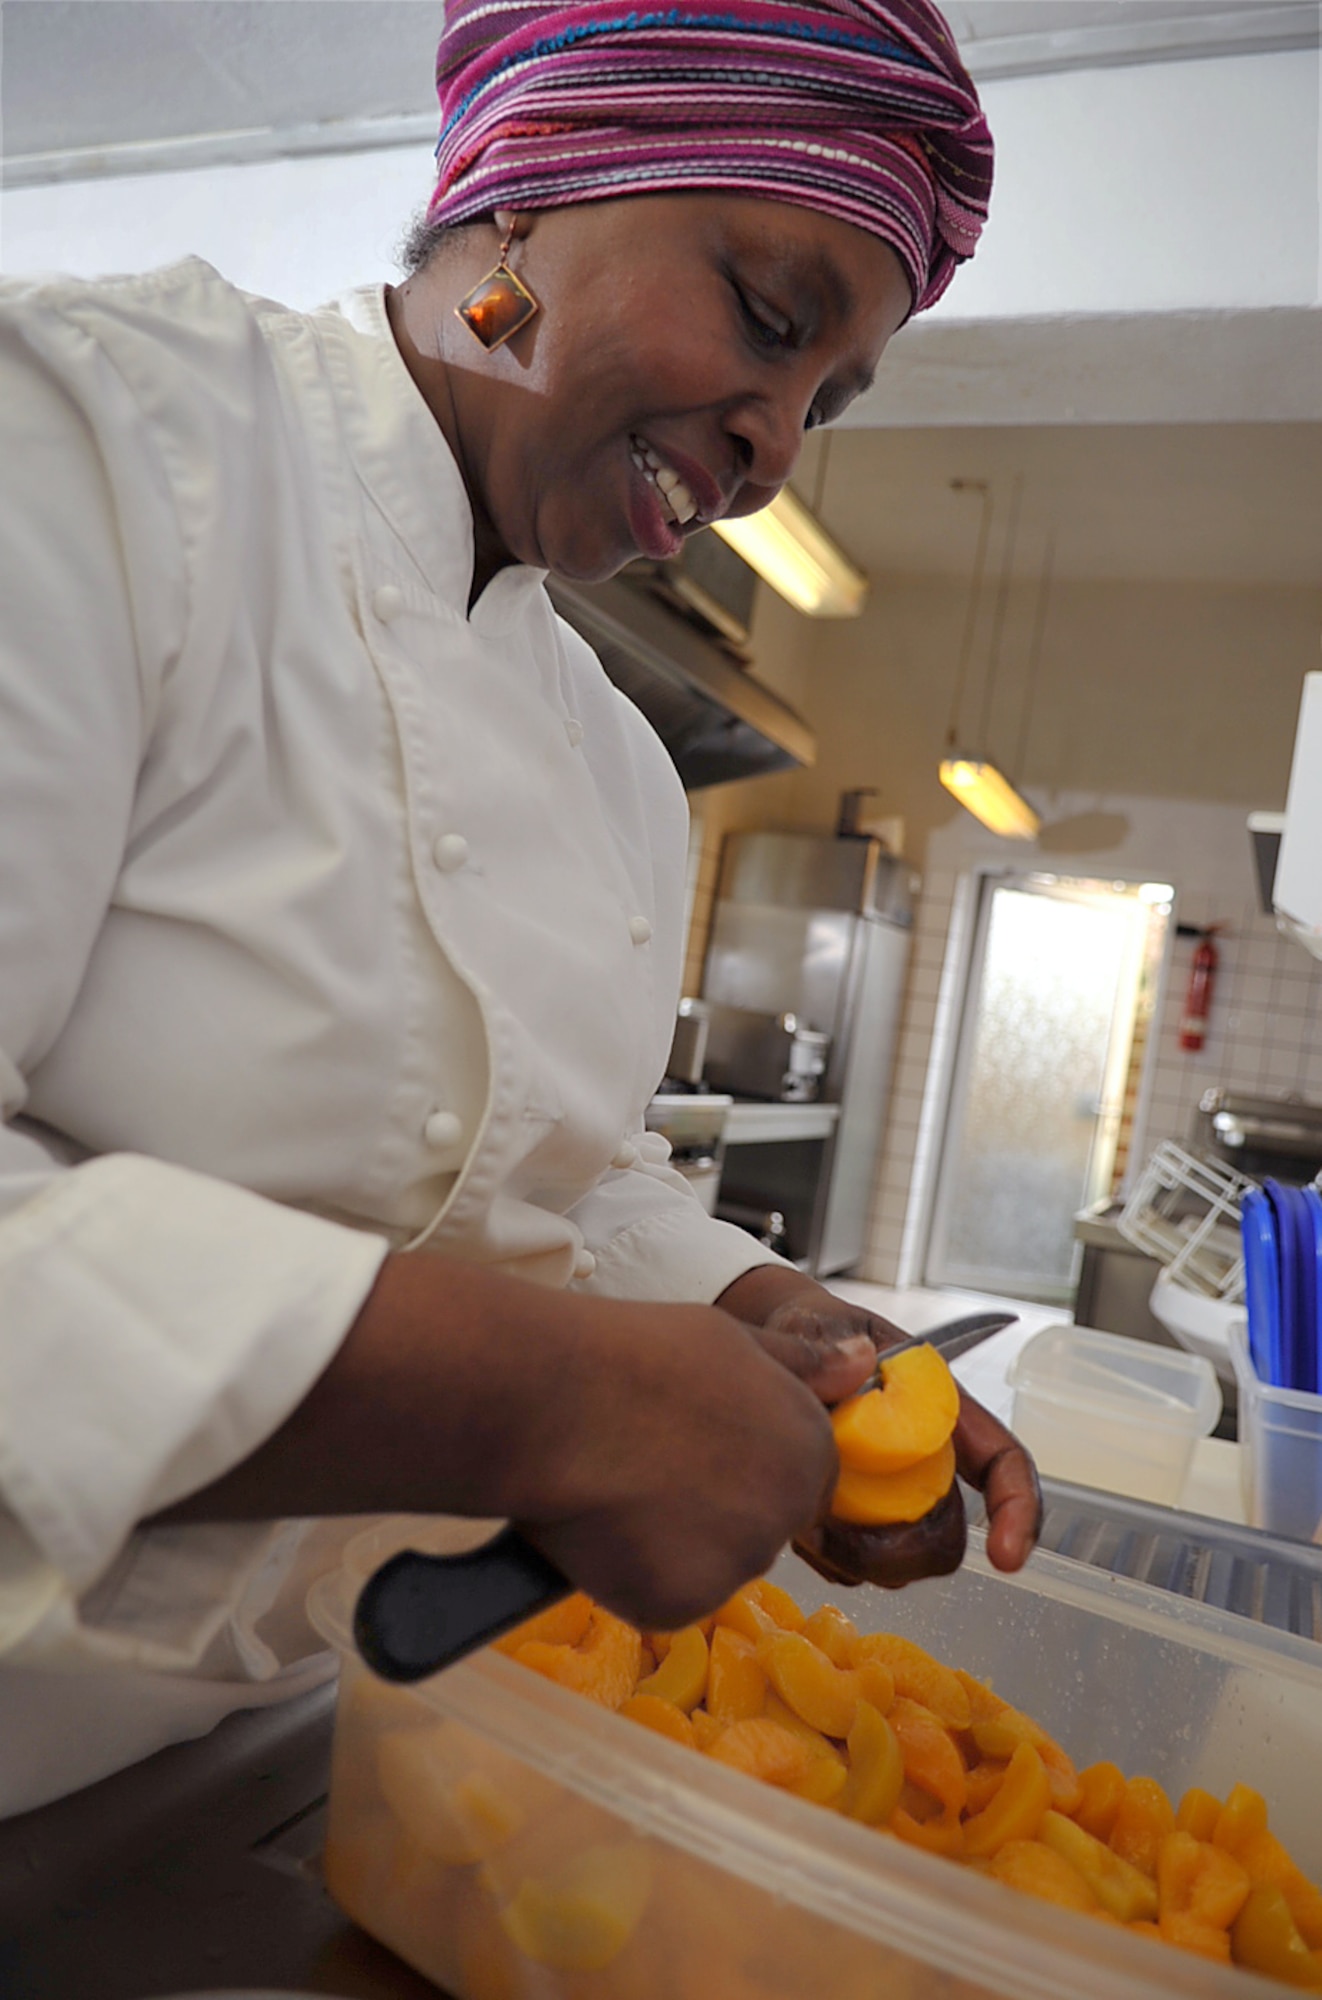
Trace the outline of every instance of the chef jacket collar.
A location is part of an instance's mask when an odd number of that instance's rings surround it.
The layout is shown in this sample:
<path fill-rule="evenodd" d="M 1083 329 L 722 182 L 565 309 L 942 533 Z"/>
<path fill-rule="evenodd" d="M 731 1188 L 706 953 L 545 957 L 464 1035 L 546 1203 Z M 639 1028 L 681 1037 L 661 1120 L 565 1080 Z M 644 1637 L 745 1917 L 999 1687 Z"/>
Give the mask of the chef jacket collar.
<path fill-rule="evenodd" d="M 462 617 L 466 617 L 474 560 L 473 512 L 454 455 L 402 359 L 389 324 L 384 285 L 354 291 L 336 303 L 337 314 L 365 339 L 339 343 L 354 392 L 343 398 L 342 419 L 359 474 L 431 589 Z M 486 586 L 470 615 L 473 626 L 491 633 L 506 631 L 525 617 L 541 594 L 546 570 L 516 563 L 499 571 Z"/>

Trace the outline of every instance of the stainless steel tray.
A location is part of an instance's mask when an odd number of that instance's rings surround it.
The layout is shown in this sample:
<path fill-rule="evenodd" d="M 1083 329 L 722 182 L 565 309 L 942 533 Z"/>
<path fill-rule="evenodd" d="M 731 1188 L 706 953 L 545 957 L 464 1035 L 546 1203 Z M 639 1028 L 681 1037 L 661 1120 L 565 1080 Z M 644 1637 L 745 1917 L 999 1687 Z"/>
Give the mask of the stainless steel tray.
<path fill-rule="evenodd" d="M 1322 1643 L 1322 1548 L 1253 1529 L 1059 1481 L 1043 1479 L 1043 1548 L 1094 1568 L 1233 1613 L 1268 1627 Z M 980 1525 L 987 1519 L 979 1495 L 968 1494 L 970 1520 Z"/>

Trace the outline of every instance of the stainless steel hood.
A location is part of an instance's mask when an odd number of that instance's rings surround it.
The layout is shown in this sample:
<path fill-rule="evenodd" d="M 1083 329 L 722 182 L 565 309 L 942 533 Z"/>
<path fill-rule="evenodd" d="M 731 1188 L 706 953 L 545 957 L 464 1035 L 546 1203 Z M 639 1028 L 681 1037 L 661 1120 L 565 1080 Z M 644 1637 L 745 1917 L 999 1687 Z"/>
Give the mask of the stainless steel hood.
<path fill-rule="evenodd" d="M 547 586 L 557 609 L 593 647 L 612 681 L 647 717 L 667 747 L 687 790 L 816 762 L 816 741 L 803 719 L 705 637 L 697 627 L 634 584 L 618 578 L 598 585 L 569 585 L 554 579 Z"/>

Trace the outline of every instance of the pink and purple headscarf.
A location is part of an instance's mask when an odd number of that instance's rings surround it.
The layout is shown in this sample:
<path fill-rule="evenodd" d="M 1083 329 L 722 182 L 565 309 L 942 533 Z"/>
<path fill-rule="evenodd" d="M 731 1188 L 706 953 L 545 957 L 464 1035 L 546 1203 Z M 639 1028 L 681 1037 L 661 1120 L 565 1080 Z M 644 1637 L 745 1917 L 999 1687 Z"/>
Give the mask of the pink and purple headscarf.
<path fill-rule="evenodd" d="M 443 119 L 429 222 L 456 224 L 505 208 L 535 209 L 641 193 L 718 190 L 805 205 L 857 225 L 890 243 L 906 269 L 917 312 L 940 297 L 958 263 L 972 254 L 988 211 L 993 143 L 976 94 L 941 15 L 928 0 L 748 0 L 632 9 L 600 0 L 560 5 L 532 0 L 447 0 L 447 25 L 438 51 L 437 82 Z"/>

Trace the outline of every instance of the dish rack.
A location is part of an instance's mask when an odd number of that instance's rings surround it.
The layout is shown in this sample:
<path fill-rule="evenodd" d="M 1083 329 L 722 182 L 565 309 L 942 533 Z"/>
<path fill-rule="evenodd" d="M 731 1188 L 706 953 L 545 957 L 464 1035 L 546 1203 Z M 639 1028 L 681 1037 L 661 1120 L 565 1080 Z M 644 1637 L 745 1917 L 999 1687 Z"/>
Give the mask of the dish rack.
<path fill-rule="evenodd" d="M 1245 1279 L 1240 1224 L 1242 1197 L 1259 1183 L 1224 1164 L 1195 1156 L 1171 1140 L 1158 1144 L 1115 1223 L 1122 1236 L 1162 1264 L 1165 1279 L 1205 1298 L 1235 1305 L 1244 1299 Z"/>

